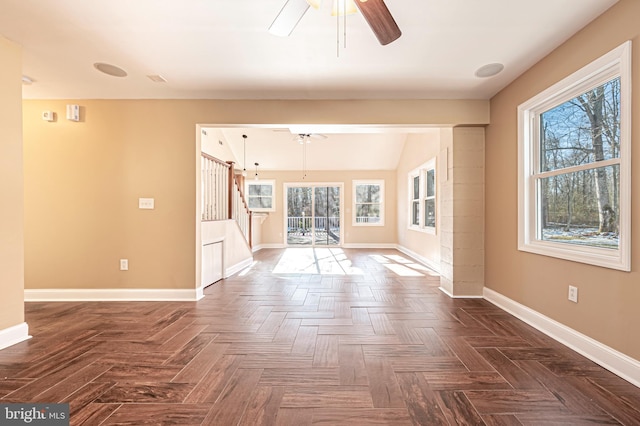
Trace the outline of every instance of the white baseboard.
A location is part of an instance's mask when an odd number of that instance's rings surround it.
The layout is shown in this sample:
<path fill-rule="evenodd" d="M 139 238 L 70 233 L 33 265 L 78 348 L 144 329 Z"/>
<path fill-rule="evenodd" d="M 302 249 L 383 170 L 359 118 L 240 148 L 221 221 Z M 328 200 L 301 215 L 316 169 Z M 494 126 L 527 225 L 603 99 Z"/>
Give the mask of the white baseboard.
<path fill-rule="evenodd" d="M 324 248 L 328 247 L 333 248 L 358 249 L 396 249 L 398 245 L 390 243 L 372 243 L 348 243 L 340 246 L 314 246 L 316 247 L 308 246 L 290 246 L 290 248 L 298 248 L 304 247 L 313 248 Z M 267 244 L 262 244 L 253 248 L 254 252 L 264 249 L 282 249 L 289 248 L 286 244 L 272 243 Z"/>
<path fill-rule="evenodd" d="M 483 299 L 484 297 L 485 296 L 473 295 L 454 295 L 446 289 L 443 287 L 439 287 L 440 292 L 441 291 L 449 297 L 455 299 Z"/>
<path fill-rule="evenodd" d="M 342 248 L 351 249 L 396 249 L 398 245 L 391 243 L 346 243 L 341 246 Z"/>
<path fill-rule="evenodd" d="M 204 287 L 201 286 L 201 287 L 196 288 L 196 301 L 200 300 L 204 298 Z"/>
<path fill-rule="evenodd" d="M 177 302 L 182 301 L 196 301 L 200 299 L 197 289 L 24 289 L 25 302 L 52 302 L 75 301 L 173 301 Z"/>
<path fill-rule="evenodd" d="M 288 247 L 285 244 L 281 243 L 265 243 L 267 244 L 262 244 L 258 246 L 260 248 L 257 250 L 268 249 L 283 249 Z"/>
<path fill-rule="evenodd" d="M 0 330 L 0 350 L 1 350 L 31 338 L 31 337 L 28 333 L 28 326 L 26 322 L 10 327 Z"/>
<path fill-rule="evenodd" d="M 409 256 L 431 269 L 436 273 L 441 274 L 440 269 L 440 265 L 427 258 L 424 257 L 414 252 L 403 246 L 398 245 L 394 247 L 399 251 Z"/>
<path fill-rule="evenodd" d="M 239 263 L 228 268 L 226 268 L 225 273 L 225 278 L 228 278 L 233 275 L 252 265 L 253 263 L 253 258 L 249 258 Z"/>
<path fill-rule="evenodd" d="M 552 319 L 519 303 L 508 298 L 497 292 L 485 287 L 484 292 L 484 298 L 490 302 L 561 343 L 565 345 L 636 386 L 640 387 L 640 362 Z"/>

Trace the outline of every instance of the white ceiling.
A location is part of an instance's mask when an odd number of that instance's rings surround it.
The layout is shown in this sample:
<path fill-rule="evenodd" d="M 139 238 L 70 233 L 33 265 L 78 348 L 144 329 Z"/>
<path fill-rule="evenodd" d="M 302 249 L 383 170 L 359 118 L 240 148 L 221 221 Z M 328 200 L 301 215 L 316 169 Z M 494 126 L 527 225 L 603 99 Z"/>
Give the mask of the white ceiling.
<path fill-rule="evenodd" d="M 387 46 L 380 46 L 361 15 L 349 15 L 347 26 L 347 47 L 336 57 L 336 20 L 330 16 L 328 0 L 321 10 L 309 9 L 290 37 L 281 39 L 266 31 L 286 0 L 0 0 L 0 34 L 23 46 L 24 73 L 35 80 L 34 84 L 24 87 L 24 98 L 199 98 L 262 99 L 447 98 L 488 99 L 525 70 L 618 0 L 385 0 L 403 33 L 400 39 Z M 495 78 L 477 79 L 473 73 L 481 66 L 493 62 L 503 63 L 506 69 Z M 126 78 L 111 77 L 99 73 L 92 67 L 95 62 L 111 63 L 128 71 Z M 146 75 L 161 74 L 168 83 L 152 83 Z"/>
<path fill-rule="evenodd" d="M 432 134 L 435 141 L 439 133 L 438 129 L 354 127 L 349 128 L 329 126 L 315 126 L 316 134 L 324 137 L 312 137 L 306 147 L 306 170 L 393 170 L 397 168 L 408 133 L 417 133 Z M 309 130 L 310 128 L 293 129 L 293 133 L 287 128 L 238 128 L 206 129 L 212 137 L 218 137 L 226 142 L 235 158 L 231 159 L 236 161 L 236 167 L 244 168 L 245 156 L 242 134 L 247 135 L 246 144 L 246 168 L 251 176 L 255 171 L 254 162 L 260 163 L 259 170 L 301 170 L 303 166 L 303 146 L 296 139 L 298 130 Z"/>
<path fill-rule="evenodd" d="M 336 19 L 330 16 L 330 0 L 319 10 L 309 9 L 289 38 L 276 37 L 266 31 L 286 0 L 0 0 L 0 34 L 23 46 L 23 70 L 35 83 L 23 86 L 23 96 L 28 99 L 139 99 L 143 98 L 308 99 L 488 99 L 618 0 L 385 0 L 403 33 L 399 40 L 381 47 L 360 14 L 347 17 L 347 46 L 337 54 Z M 315 140 L 307 147 L 308 170 L 395 170 L 408 130 L 370 129 L 324 129 L 319 130 L 329 136 L 326 140 Z M 260 169 L 296 170 L 302 167 L 302 150 L 289 132 L 275 132 L 271 129 L 223 129 L 223 135 L 241 165 L 242 134 L 248 134 L 247 165 L 260 162 Z M 129 75 L 121 79 L 98 73 L 92 65 L 97 62 L 109 63 L 125 69 Z M 473 76 L 477 68 L 496 61 L 505 65 L 504 71 L 495 77 L 482 79 Z M 146 75 L 163 75 L 167 83 L 153 83 Z"/>

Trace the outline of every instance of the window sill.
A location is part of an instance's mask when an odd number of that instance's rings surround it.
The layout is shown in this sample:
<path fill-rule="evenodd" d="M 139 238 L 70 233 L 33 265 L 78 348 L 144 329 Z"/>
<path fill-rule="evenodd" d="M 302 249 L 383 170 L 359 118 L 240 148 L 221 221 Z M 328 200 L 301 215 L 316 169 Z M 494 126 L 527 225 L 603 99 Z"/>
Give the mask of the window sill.
<path fill-rule="evenodd" d="M 436 228 L 430 227 L 425 227 L 411 226 L 407 229 L 419 232 L 432 235 L 437 235 Z"/>
<path fill-rule="evenodd" d="M 629 272 L 631 270 L 630 265 L 630 257 L 624 255 L 621 250 L 609 249 L 604 249 L 549 242 L 536 240 L 535 242 L 524 243 L 520 244 L 518 248 L 520 251 L 552 257 L 590 265 Z"/>

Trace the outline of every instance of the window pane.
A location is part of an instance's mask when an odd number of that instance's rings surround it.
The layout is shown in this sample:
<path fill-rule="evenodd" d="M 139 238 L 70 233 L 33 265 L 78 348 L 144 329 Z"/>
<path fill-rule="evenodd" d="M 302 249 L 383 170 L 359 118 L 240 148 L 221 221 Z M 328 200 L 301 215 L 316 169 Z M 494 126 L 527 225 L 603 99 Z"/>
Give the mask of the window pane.
<path fill-rule="evenodd" d="M 272 208 L 272 198 L 270 197 L 248 197 L 248 205 L 250 209 L 261 208 L 268 208 L 268 209 Z"/>
<path fill-rule="evenodd" d="M 426 195 L 427 197 L 431 197 L 435 195 L 435 169 L 431 169 L 426 172 Z"/>
<path fill-rule="evenodd" d="M 249 196 L 257 195 L 270 196 L 272 195 L 272 185 L 271 185 L 249 184 Z"/>
<path fill-rule="evenodd" d="M 541 162 L 541 171 L 548 171 L 620 157 L 620 79 L 616 78 L 541 114 L 540 123 L 541 145 L 540 150 Z"/>
<path fill-rule="evenodd" d="M 315 187 L 315 216 L 320 217 L 340 217 L 340 187 Z"/>
<path fill-rule="evenodd" d="M 435 227 L 436 225 L 435 203 L 435 199 L 427 199 L 429 200 L 425 200 L 425 226 L 428 227 Z"/>
<path fill-rule="evenodd" d="M 417 201 L 413 201 L 412 204 L 412 225 L 419 225 L 419 202 Z"/>
<path fill-rule="evenodd" d="M 289 187 L 287 190 L 287 215 L 290 217 L 303 217 L 301 216 L 311 217 L 311 207 L 312 203 L 311 199 L 312 189 L 311 187 Z"/>
<path fill-rule="evenodd" d="M 572 244 L 618 249 L 619 243 L 619 165 L 614 165 L 555 176 L 539 180 L 539 191 L 541 203 L 539 215 L 539 233 L 542 240 Z"/>
<path fill-rule="evenodd" d="M 365 184 L 363 185 L 356 185 L 356 203 L 380 203 L 380 185 L 376 184 Z"/>
<path fill-rule="evenodd" d="M 258 197 L 248 197 L 248 205 L 249 209 L 260 208 L 260 202 Z"/>
<path fill-rule="evenodd" d="M 413 178 L 413 199 L 419 199 L 419 180 L 420 182 L 419 176 L 417 176 Z"/>
<path fill-rule="evenodd" d="M 363 205 L 358 203 L 356 206 L 356 223 L 380 223 L 380 206 L 376 204 L 375 205 L 367 204 Z"/>

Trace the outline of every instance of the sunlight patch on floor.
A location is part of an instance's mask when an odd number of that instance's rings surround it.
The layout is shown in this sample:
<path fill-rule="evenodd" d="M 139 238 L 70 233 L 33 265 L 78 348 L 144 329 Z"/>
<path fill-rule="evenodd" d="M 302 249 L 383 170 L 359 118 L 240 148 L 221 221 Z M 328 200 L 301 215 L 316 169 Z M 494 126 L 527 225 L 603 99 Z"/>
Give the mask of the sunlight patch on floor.
<path fill-rule="evenodd" d="M 428 275 L 431 276 L 438 276 L 438 274 L 429 268 L 423 265 L 399 255 L 370 255 L 371 258 L 381 264 L 388 269 L 400 276 L 411 277 Z"/>
<path fill-rule="evenodd" d="M 400 264 L 384 264 L 385 267 L 400 276 L 405 277 L 420 277 L 425 275 L 415 270 Z"/>
<path fill-rule="evenodd" d="M 335 275 L 364 275 L 363 271 L 359 268 L 352 266 L 352 263 L 345 254 L 343 250 L 338 248 L 287 248 L 272 273 L 281 274 L 312 274 Z"/>

